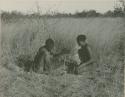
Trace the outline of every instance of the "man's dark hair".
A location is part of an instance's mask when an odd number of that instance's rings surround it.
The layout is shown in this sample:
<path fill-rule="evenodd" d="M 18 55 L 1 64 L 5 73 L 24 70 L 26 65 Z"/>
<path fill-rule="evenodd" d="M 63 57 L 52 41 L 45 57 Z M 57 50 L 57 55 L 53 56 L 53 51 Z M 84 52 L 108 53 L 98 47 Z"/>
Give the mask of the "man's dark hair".
<path fill-rule="evenodd" d="M 80 41 L 86 41 L 86 35 L 78 35 L 77 40 L 78 44 Z"/>
<path fill-rule="evenodd" d="M 50 38 L 46 40 L 45 44 L 47 45 L 54 44 L 54 43 L 53 39 Z"/>

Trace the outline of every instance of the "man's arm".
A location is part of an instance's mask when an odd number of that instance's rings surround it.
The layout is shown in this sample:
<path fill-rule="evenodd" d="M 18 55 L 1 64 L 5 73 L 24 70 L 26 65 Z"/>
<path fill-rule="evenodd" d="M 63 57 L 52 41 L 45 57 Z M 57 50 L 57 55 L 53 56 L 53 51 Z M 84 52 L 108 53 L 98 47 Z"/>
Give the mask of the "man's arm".
<path fill-rule="evenodd" d="M 39 63 L 41 55 L 41 49 L 40 47 L 34 58 L 34 63 L 37 64 Z"/>
<path fill-rule="evenodd" d="M 62 51 L 58 53 L 54 54 L 55 53 L 50 53 L 55 57 L 59 57 L 63 55 L 71 53 L 70 52 L 70 50 L 66 49 L 62 49 Z"/>
<path fill-rule="evenodd" d="M 63 55 L 61 52 L 56 54 L 52 53 L 53 57 L 59 57 Z"/>

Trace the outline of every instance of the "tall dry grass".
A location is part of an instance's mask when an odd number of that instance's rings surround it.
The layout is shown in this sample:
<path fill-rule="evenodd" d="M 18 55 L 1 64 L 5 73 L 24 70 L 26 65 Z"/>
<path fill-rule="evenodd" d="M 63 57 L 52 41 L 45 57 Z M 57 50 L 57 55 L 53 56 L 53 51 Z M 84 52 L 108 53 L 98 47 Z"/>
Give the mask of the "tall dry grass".
<path fill-rule="evenodd" d="M 71 50 L 74 55 L 77 51 L 78 45 L 77 47 L 76 39 L 77 35 L 82 34 L 88 35 L 87 36 L 87 41 L 89 45 L 92 50 L 94 60 L 96 60 L 102 73 L 101 73 L 104 78 L 96 77 L 99 79 L 99 83 L 93 85 L 96 85 L 95 93 L 99 93 L 97 97 L 122 97 L 123 95 L 124 86 L 123 83 L 124 79 L 123 69 L 124 65 L 123 62 L 124 58 L 125 30 L 124 23 L 125 23 L 122 18 L 76 18 L 57 18 L 51 19 L 53 18 L 29 19 L 23 19 L 23 18 L 19 20 L 13 20 L 10 22 L 6 22 L 2 21 L 2 39 L 1 43 L 2 47 L 2 55 L 3 65 L 5 65 L 11 62 L 14 63 L 17 57 L 21 55 L 28 56 L 29 59 L 33 60 L 34 57 L 39 48 L 43 45 L 44 45 L 45 40 L 50 37 L 54 39 L 55 43 L 55 47 L 57 52 L 62 48 L 66 48 Z M 68 95 L 73 91 L 78 92 L 77 96 L 80 97 L 81 93 L 82 95 L 84 88 L 84 84 L 82 87 L 82 83 L 86 80 L 82 79 L 80 79 L 76 77 L 72 79 L 68 75 L 67 79 L 72 80 L 77 79 L 75 80 L 79 81 L 66 88 L 66 91 L 63 91 L 63 96 L 61 97 L 69 97 Z M 58 92 L 53 86 L 53 89 L 51 90 L 55 89 L 54 93 Z M 107 89 L 104 89 L 103 85 L 106 85 Z M 62 79 L 59 83 L 60 86 L 61 82 L 65 80 L 63 80 Z M 37 84 L 37 81 L 35 81 L 34 84 Z M 77 90 L 78 89 L 76 88 L 81 89 L 81 91 Z M 74 94 L 74 97 L 76 97 L 76 94 Z M 74 90 L 71 89 L 73 86 Z M 61 90 L 59 91 L 62 91 L 62 87 Z M 30 80 L 33 81 L 35 80 Z M 67 83 L 69 82 L 68 80 Z"/>
<path fill-rule="evenodd" d="M 29 55 L 33 58 L 38 49 L 42 46 L 47 38 L 52 37 L 55 41 L 56 47 L 58 50 L 64 47 L 69 49 L 72 50 L 76 48 L 77 48 L 76 39 L 77 35 L 82 34 L 83 34 L 87 35 L 88 41 L 89 44 L 92 50 L 94 57 L 99 61 L 103 60 L 103 57 L 112 55 L 113 51 L 112 49 L 115 48 L 117 49 L 118 45 L 117 47 L 113 47 L 117 42 L 118 40 L 118 43 L 120 38 L 119 35 L 123 36 L 122 35 L 124 34 L 124 23 L 123 23 L 121 18 L 96 18 L 82 19 L 66 18 L 56 19 L 46 18 L 42 19 L 42 17 L 39 21 L 39 23 L 37 19 L 22 19 L 18 20 L 15 22 L 8 23 L 2 22 L 2 44 L 4 55 L 5 56 L 6 54 L 12 57 L 15 57 L 21 54 L 24 54 Z"/>

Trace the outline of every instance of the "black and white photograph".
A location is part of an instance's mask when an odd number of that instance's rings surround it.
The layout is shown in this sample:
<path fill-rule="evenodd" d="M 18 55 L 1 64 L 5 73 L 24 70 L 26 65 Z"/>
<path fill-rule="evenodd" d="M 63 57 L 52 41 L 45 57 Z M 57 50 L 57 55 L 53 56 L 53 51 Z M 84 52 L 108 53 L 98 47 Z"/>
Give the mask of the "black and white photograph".
<path fill-rule="evenodd" d="M 124 71 L 125 59 L 125 0 L 0 0 L 0 97 L 124 97 L 125 90 L 124 89 L 124 79 L 125 75 Z"/>

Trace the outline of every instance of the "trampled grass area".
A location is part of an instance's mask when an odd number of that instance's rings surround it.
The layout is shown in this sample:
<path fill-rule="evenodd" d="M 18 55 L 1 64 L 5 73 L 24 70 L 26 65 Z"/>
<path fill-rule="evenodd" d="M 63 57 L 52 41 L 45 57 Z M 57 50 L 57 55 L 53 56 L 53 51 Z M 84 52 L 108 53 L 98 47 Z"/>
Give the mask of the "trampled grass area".
<path fill-rule="evenodd" d="M 34 57 L 39 48 L 43 45 L 46 39 L 50 37 L 54 39 L 56 44 L 56 51 L 60 51 L 64 47 L 71 50 L 72 55 L 74 55 L 78 47 L 76 43 L 76 39 L 77 35 L 82 34 L 87 35 L 88 41 L 87 39 L 89 45 L 92 50 L 94 60 L 95 60 L 99 66 L 97 69 L 101 72 L 95 74 L 93 79 L 91 79 L 89 74 L 85 73 L 81 75 L 75 76 L 77 75 L 71 75 L 67 74 L 58 76 L 56 74 L 48 76 L 44 75 L 34 74 L 28 74 L 24 72 L 19 72 L 9 71 L 5 69 L 2 69 L 1 76 L 5 78 L 2 79 L 9 80 L 4 85 L 9 88 L 6 89 L 5 97 L 123 97 L 123 92 L 124 88 L 123 84 L 124 80 L 124 76 L 123 71 L 124 73 L 123 65 L 125 42 L 125 20 L 122 18 L 53 18 L 55 19 L 49 18 L 42 18 L 40 19 L 27 19 L 13 20 L 10 22 L 2 22 L 2 43 L 1 43 L 3 51 L 2 58 L 2 65 L 15 64 L 9 66 L 15 66 L 16 64 L 14 63 L 17 57 L 21 55 L 29 56 L 32 61 Z M 59 69 L 56 73 L 62 72 Z M 3 76 L 6 75 L 6 77 Z"/>

